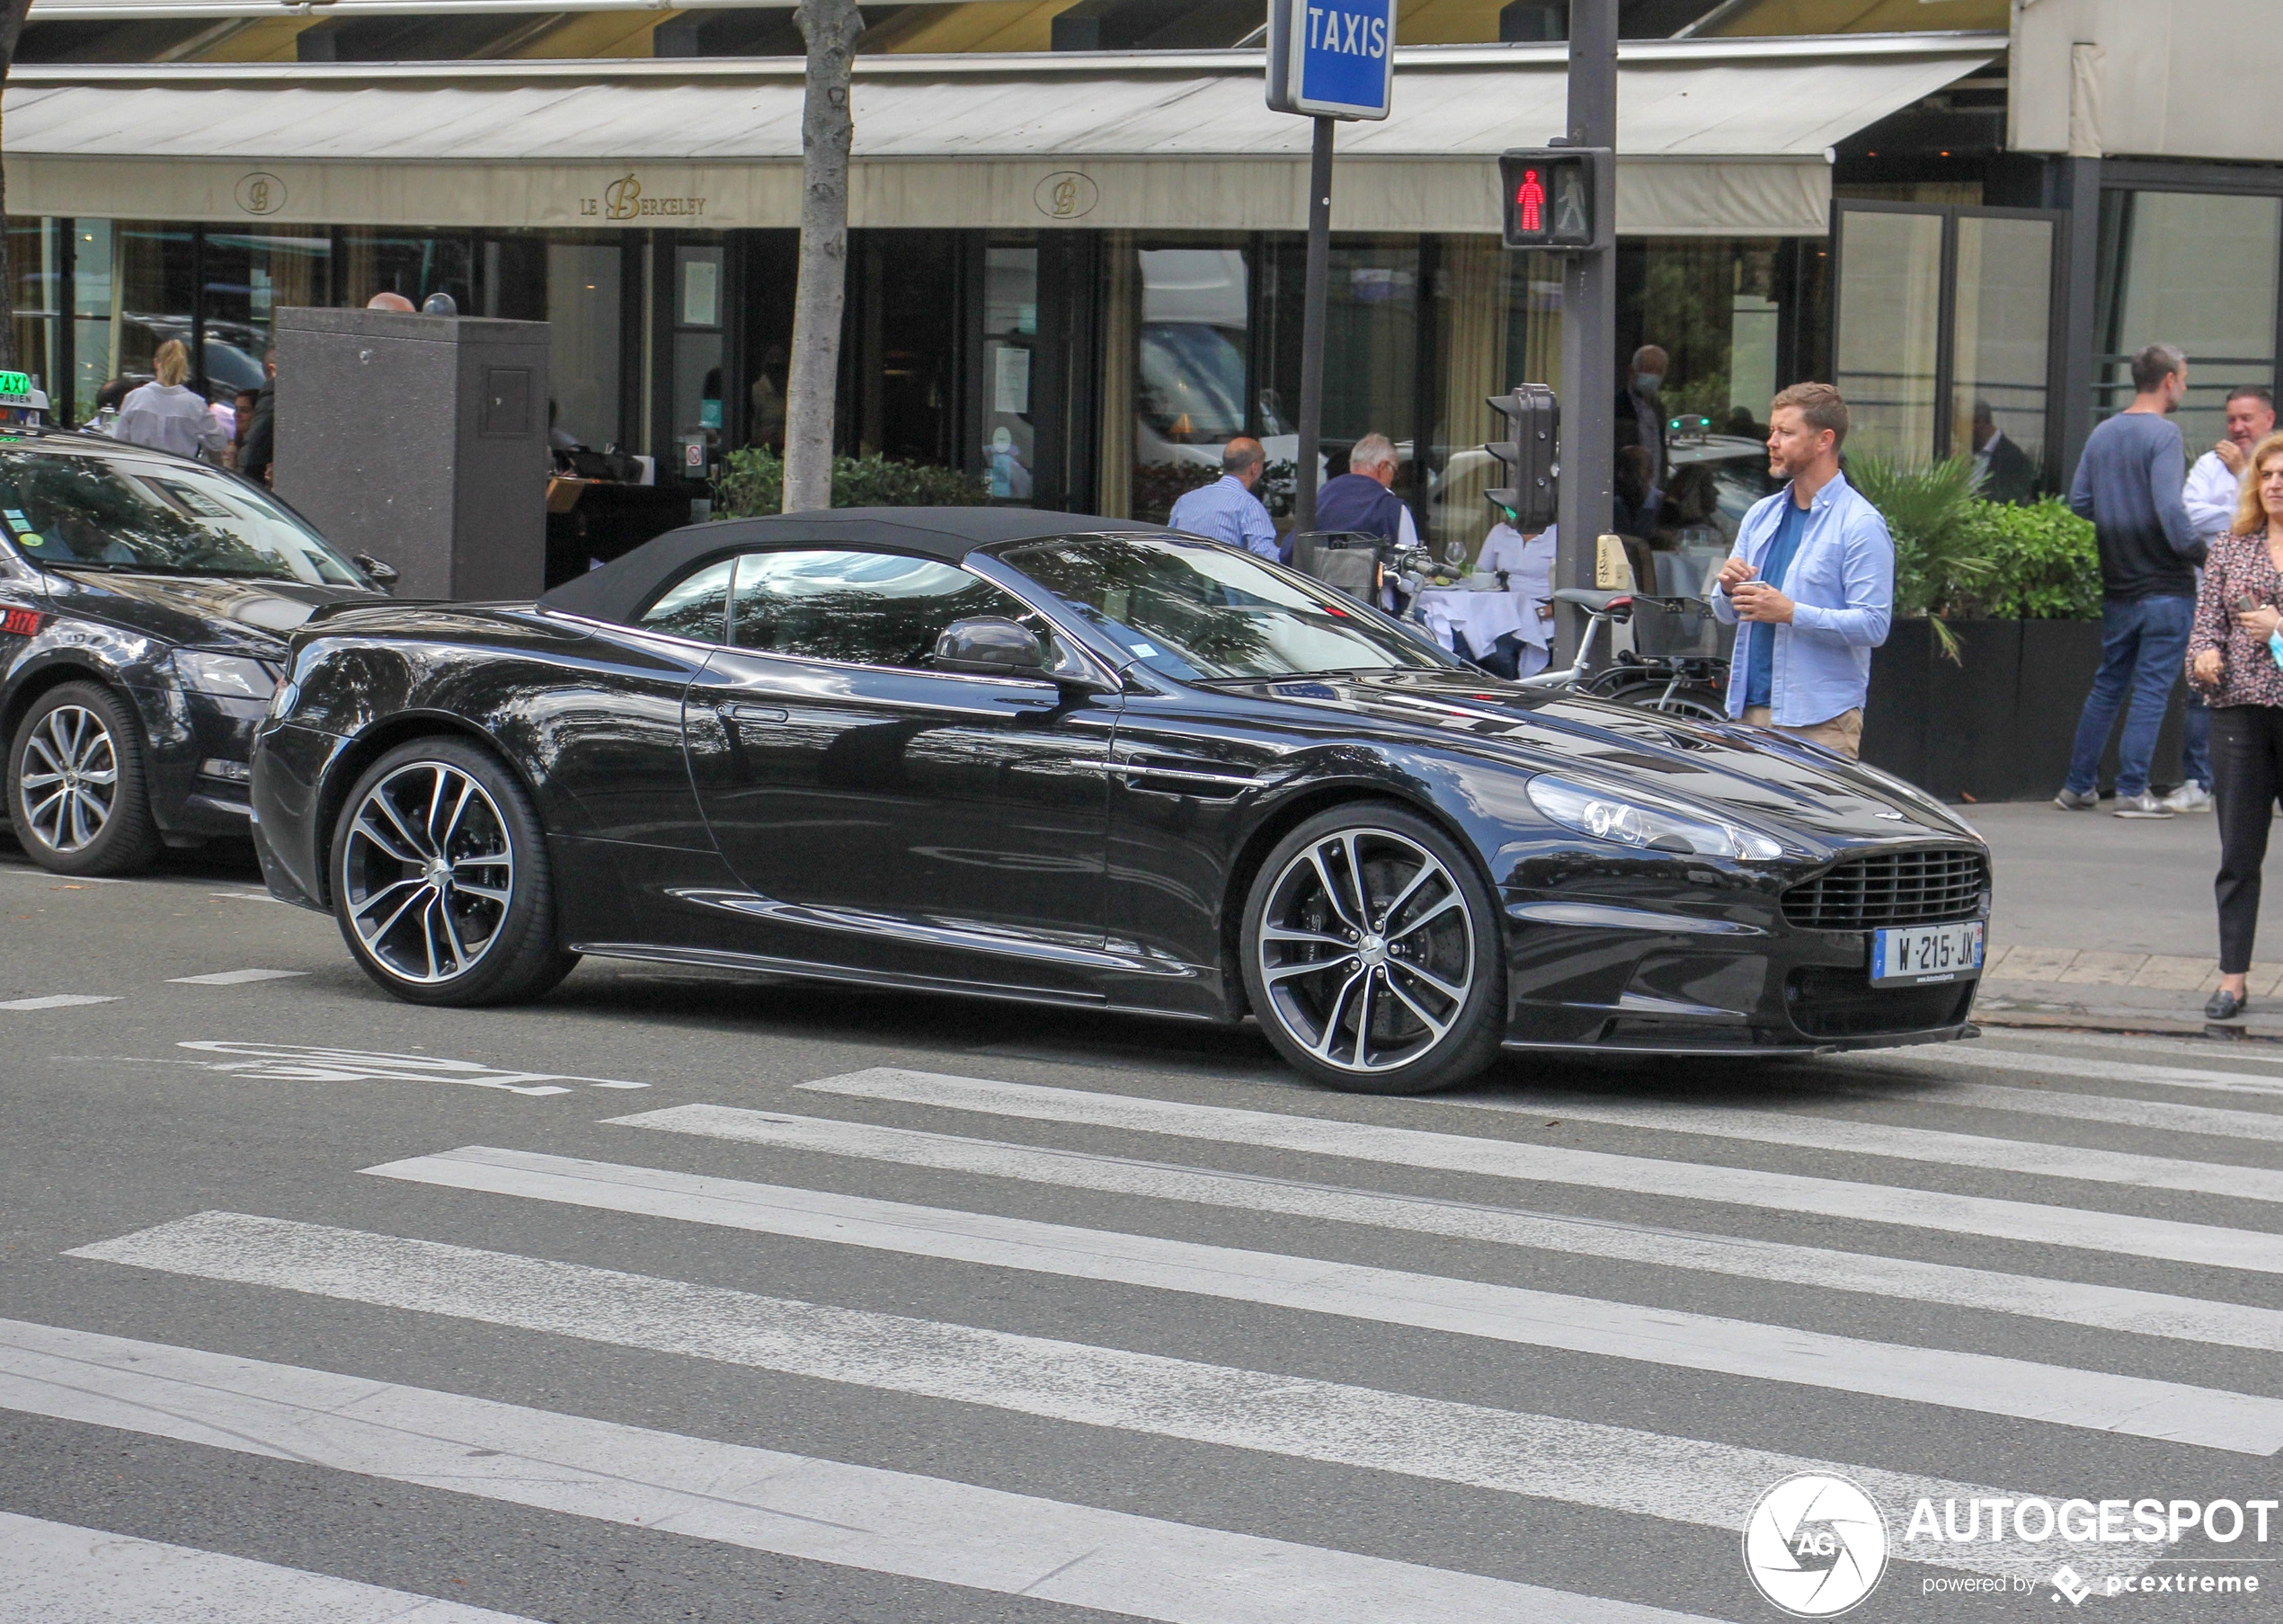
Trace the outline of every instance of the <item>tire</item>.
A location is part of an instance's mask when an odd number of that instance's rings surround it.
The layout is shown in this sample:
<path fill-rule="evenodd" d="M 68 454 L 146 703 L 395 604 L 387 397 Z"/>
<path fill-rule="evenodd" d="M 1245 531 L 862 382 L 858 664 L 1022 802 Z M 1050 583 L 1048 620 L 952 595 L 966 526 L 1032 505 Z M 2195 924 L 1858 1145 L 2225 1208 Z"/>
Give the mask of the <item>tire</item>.
<path fill-rule="evenodd" d="M 50 689 L 35 701 L 19 726 L 9 750 L 7 787 L 9 816 L 25 854 L 46 870 L 66 875 L 116 875 L 146 868 L 159 852 L 163 838 L 152 814 L 143 743 L 129 706 L 111 690 L 93 681 L 72 681 Z"/>
<path fill-rule="evenodd" d="M 1474 860 L 1438 828 L 1408 811 L 1381 801 L 1333 807 L 1300 825 L 1271 851 L 1249 891 L 1241 929 L 1242 971 L 1251 1007 L 1266 1034 L 1288 1063 L 1314 1081 L 1346 1092 L 1410 1095 L 1456 1086 L 1480 1073 L 1497 1056 L 1503 1035 L 1506 982 L 1499 913 Z"/>
<path fill-rule="evenodd" d="M 334 911 L 343 939 L 360 966 L 378 985 L 407 1003 L 449 1007 L 504 1004 L 534 998 L 563 981 L 579 959 L 559 946 L 543 827 L 519 782 L 490 751 L 455 737 L 412 740 L 388 751 L 357 778 L 336 821 L 329 863 Z"/>
<path fill-rule="evenodd" d="M 1713 689 L 1684 683 L 1666 698 L 1667 683 L 1652 681 L 1618 687 L 1602 697 L 1613 703 L 1639 709 L 1694 720 L 1728 722 L 1725 697 Z"/>

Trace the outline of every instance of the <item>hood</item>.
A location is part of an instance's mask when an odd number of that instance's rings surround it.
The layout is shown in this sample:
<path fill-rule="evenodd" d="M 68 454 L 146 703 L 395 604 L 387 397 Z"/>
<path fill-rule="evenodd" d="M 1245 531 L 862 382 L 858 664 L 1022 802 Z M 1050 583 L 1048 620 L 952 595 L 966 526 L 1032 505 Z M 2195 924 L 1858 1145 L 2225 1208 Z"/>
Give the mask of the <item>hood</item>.
<path fill-rule="evenodd" d="M 346 602 L 389 602 L 386 597 L 365 589 L 313 585 L 297 581 L 114 572 L 46 571 L 49 599 L 58 612 L 103 621 L 177 645 L 229 649 L 257 657 L 281 657 L 289 636 L 321 606 Z"/>
<path fill-rule="evenodd" d="M 1825 844 L 1980 839 L 1971 827 L 1919 789 L 1876 769 L 1844 762 L 1812 747 L 1733 724 L 1707 724 L 1568 694 L 1530 690 L 1493 679 L 1419 672 L 1375 672 L 1216 685 L 1221 690 L 1340 710 L 1433 739 L 1442 748 L 1621 792 L 1629 788 L 1657 798 L 1723 812 L 1774 835 L 1789 833 Z"/>

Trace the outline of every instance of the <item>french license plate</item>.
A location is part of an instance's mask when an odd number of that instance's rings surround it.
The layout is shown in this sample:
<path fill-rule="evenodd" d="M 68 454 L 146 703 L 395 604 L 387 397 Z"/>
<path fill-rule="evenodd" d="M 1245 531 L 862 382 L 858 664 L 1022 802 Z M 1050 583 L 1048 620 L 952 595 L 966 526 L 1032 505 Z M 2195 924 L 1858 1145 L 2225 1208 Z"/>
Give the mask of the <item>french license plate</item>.
<path fill-rule="evenodd" d="M 1985 924 L 1977 922 L 1903 928 L 1882 928 L 1874 932 L 1870 980 L 1873 986 L 1916 985 L 1953 981 L 1980 969 L 1984 955 Z"/>

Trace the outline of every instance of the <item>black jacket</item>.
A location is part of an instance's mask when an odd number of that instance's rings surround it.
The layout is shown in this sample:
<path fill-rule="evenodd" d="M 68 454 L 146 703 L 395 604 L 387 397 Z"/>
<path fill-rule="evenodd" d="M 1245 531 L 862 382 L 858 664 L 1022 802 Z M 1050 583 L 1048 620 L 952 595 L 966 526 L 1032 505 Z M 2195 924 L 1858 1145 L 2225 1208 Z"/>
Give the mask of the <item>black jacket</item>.
<path fill-rule="evenodd" d="M 244 440 L 239 473 L 258 483 L 264 479 L 273 460 L 274 433 L 275 383 L 273 378 L 266 381 L 257 398 L 253 419 Z"/>

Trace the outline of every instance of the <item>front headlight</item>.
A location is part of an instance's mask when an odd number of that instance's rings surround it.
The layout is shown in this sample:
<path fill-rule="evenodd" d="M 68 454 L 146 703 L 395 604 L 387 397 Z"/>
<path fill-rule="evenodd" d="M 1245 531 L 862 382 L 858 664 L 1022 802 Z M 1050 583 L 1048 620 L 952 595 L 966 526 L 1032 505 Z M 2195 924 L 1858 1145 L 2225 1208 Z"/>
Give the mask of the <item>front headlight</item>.
<path fill-rule="evenodd" d="M 258 661 L 240 656 L 181 649 L 174 656 L 177 670 L 187 686 L 209 695 L 260 700 L 269 700 L 277 684 L 272 670 Z"/>
<path fill-rule="evenodd" d="M 1529 780 L 1526 791 L 1536 808 L 1550 821 L 1588 837 L 1645 850 L 1726 857 L 1747 861 L 1773 861 L 1785 855 L 1781 844 L 1768 835 L 1621 799 L 1555 778 L 1541 777 Z"/>

